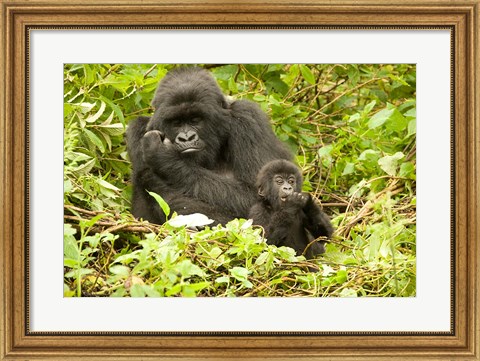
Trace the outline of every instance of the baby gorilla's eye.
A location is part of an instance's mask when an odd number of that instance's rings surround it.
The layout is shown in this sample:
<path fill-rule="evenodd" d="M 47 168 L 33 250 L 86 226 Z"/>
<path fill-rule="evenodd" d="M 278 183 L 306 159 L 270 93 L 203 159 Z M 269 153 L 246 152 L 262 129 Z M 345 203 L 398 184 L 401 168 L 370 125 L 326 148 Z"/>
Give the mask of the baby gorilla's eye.
<path fill-rule="evenodd" d="M 294 185 L 295 183 L 295 179 L 290 178 L 288 181 L 288 182 L 290 185 Z"/>
<path fill-rule="evenodd" d="M 282 177 L 277 176 L 277 177 L 274 178 L 274 180 L 276 183 L 276 184 L 280 185 L 284 183 L 282 182 L 284 182 Z"/>

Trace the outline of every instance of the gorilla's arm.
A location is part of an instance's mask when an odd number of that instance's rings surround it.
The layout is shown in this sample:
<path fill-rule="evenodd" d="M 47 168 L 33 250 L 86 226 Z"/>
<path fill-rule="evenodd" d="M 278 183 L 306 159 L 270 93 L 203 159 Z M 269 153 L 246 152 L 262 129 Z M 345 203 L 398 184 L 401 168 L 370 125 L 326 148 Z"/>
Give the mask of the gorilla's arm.
<path fill-rule="evenodd" d="M 213 205 L 228 208 L 235 218 L 246 214 L 250 206 L 255 200 L 253 185 L 242 182 L 233 177 L 223 175 L 219 172 L 201 167 L 195 163 L 183 158 L 173 147 L 164 145 L 159 138 L 155 139 L 149 134 L 142 139 L 144 153 L 143 157 L 151 170 L 164 182 L 181 194 L 200 200 L 211 203 Z"/>
<path fill-rule="evenodd" d="M 256 203 L 251 209 L 249 216 L 253 220 L 253 224 L 261 225 L 265 231 L 265 235 L 268 240 L 268 243 L 279 246 L 283 245 L 295 248 L 302 248 L 297 246 L 306 240 L 301 217 L 302 214 L 301 207 L 304 201 L 302 194 L 296 193 L 289 196 L 283 207 L 267 208 L 263 203 Z"/>
<path fill-rule="evenodd" d="M 283 245 L 288 241 L 288 237 L 290 233 L 290 230 L 294 222 L 294 217 L 285 210 L 269 211 L 261 204 L 257 203 L 250 210 L 249 218 L 253 220 L 253 224 L 262 226 L 265 231 L 265 236 L 270 244 L 278 246 Z"/>
<path fill-rule="evenodd" d="M 303 210 L 306 217 L 304 227 L 311 233 L 314 238 L 319 238 L 317 237 L 324 236 L 330 239 L 333 232 L 333 227 L 328 217 L 314 200 L 310 194 L 308 194 L 308 198 Z"/>
<path fill-rule="evenodd" d="M 140 116 L 129 124 L 126 134 L 127 136 L 127 144 L 128 152 L 134 172 L 145 167 L 145 163 L 143 160 L 143 151 L 141 147 L 141 140 L 145 134 L 147 125 L 150 118 L 144 116 Z"/>
<path fill-rule="evenodd" d="M 170 145 L 164 144 L 158 134 L 154 133 L 145 135 L 148 118 L 143 117 L 131 122 L 127 133 L 129 148 L 129 152 L 134 169 L 134 182 L 139 185 L 144 184 L 149 190 L 160 194 L 165 198 L 162 189 L 175 190 L 176 194 L 189 196 L 200 201 L 206 202 L 203 207 L 195 209 L 196 213 L 205 211 L 205 207 L 214 208 L 223 208 L 223 212 L 217 210 L 218 218 L 227 219 L 224 215 L 227 210 L 228 220 L 237 217 L 244 217 L 255 200 L 255 193 L 253 184 L 240 181 L 233 177 L 223 175 L 218 172 L 201 167 L 194 162 L 185 159 Z M 149 197 L 148 193 L 144 196 Z"/>

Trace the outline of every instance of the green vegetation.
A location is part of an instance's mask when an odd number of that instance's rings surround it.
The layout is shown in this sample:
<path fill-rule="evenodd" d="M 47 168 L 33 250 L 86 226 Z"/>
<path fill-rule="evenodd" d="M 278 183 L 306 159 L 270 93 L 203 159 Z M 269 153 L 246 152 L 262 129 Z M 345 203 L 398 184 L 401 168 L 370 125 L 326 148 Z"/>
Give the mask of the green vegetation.
<path fill-rule="evenodd" d="M 65 214 L 64 237 L 64 292 L 65 296 L 328 296 L 346 297 L 365 296 L 416 296 L 416 230 L 415 157 L 416 109 L 415 92 L 416 70 L 414 65 L 207 65 L 227 95 L 255 101 L 268 113 L 277 136 L 292 148 L 305 179 L 303 188 L 319 199 L 336 229 L 334 239 L 328 244 L 326 253 L 315 260 L 306 260 L 288 248 L 266 245 L 261 229 L 246 220 L 235 220 L 224 226 L 218 226 L 194 232 L 182 226 L 167 223 L 161 226 L 135 220 L 129 212 L 131 189 L 129 182 L 130 168 L 123 136 L 128 122 L 136 116 L 152 114 L 150 103 L 159 80 L 175 65 L 133 64 L 67 64 L 64 69 L 64 192 Z"/>

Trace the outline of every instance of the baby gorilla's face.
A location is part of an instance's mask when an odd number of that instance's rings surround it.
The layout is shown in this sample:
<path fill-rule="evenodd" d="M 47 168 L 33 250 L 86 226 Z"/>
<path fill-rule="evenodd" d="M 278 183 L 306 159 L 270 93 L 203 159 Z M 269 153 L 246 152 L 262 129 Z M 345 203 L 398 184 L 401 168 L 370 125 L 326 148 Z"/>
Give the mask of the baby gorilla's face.
<path fill-rule="evenodd" d="M 294 192 L 296 188 L 296 180 L 295 175 L 291 174 L 278 174 L 273 177 L 274 180 L 273 189 L 276 189 L 276 193 L 278 194 L 278 198 L 283 202 L 285 202 L 288 196 Z"/>

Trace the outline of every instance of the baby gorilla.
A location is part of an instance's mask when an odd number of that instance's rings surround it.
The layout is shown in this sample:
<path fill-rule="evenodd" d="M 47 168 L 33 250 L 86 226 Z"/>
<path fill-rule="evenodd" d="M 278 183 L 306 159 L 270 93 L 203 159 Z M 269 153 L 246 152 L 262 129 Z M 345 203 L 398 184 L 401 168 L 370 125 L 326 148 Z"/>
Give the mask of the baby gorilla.
<path fill-rule="evenodd" d="M 315 202 L 310 194 L 301 192 L 303 180 L 300 172 L 297 166 L 287 160 L 275 160 L 266 164 L 258 173 L 256 184 L 258 191 L 258 202 L 250 208 L 249 218 L 253 219 L 253 223 L 264 228 L 268 244 L 279 246 L 285 246 L 293 248 L 299 255 L 304 254 L 307 259 L 311 259 L 325 251 L 324 241 L 311 242 L 320 237 L 330 238 L 333 232 L 333 228 L 328 217 Z"/>

